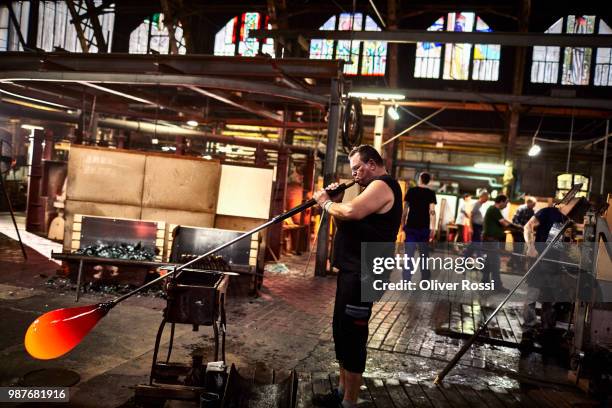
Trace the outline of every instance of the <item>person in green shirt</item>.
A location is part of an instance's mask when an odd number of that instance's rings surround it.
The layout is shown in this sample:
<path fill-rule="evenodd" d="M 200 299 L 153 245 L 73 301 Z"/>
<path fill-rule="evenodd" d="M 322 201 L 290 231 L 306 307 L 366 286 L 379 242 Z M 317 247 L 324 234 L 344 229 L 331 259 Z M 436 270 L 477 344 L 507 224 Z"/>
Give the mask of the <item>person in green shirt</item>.
<path fill-rule="evenodd" d="M 503 286 L 500 274 L 500 251 L 505 240 L 504 228 L 514 226 L 516 226 L 502 216 L 501 210 L 507 208 L 508 202 L 508 197 L 504 195 L 499 195 L 494 199 L 494 204 L 488 208 L 485 214 L 483 224 L 483 243 L 487 257 L 483 271 L 483 283 L 489 283 L 491 279 L 495 284 L 495 291 L 506 293 L 510 291 Z"/>

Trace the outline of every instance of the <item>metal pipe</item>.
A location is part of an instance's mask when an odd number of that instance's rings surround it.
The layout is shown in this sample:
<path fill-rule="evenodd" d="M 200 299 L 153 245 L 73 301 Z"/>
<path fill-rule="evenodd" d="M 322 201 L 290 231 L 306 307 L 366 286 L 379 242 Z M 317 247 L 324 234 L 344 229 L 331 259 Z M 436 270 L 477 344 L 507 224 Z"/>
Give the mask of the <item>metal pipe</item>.
<path fill-rule="evenodd" d="M 342 109 L 342 103 L 341 99 L 342 91 L 342 82 L 332 78 L 328 127 L 328 134 L 323 172 L 324 182 L 324 187 L 335 181 L 335 177 L 337 162 L 337 152 L 338 136 L 340 128 L 340 120 Z M 317 255 L 315 267 L 315 275 L 320 276 L 325 276 L 327 271 L 329 228 L 330 217 L 321 217 L 317 240 Z"/>
<path fill-rule="evenodd" d="M 177 127 L 173 127 L 142 121 L 134 121 L 122 119 L 108 118 L 100 118 L 98 121 L 98 126 L 112 129 L 137 131 L 136 132 L 170 136 L 175 136 L 179 135 L 193 137 L 203 137 L 211 141 L 249 147 L 256 147 L 261 146 L 266 149 L 277 150 L 281 147 L 278 143 L 259 141 L 256 139 L 250 139 L 231 136 L 215 135 L 211 133 L 196 130 Z M 25 117 L 29 117 L 43 120 L 76 123 L 79 121 L 79 116 L 76 112 L 72 114 L 61 112 L 35 111 L 35 115 L 31 109 L 20 108 L 10 104 L 0 103 L 0 110 L 5 114 Z M 302 146 L 286 145 L 294 153 L 312 154 L 312 148 Z"/>

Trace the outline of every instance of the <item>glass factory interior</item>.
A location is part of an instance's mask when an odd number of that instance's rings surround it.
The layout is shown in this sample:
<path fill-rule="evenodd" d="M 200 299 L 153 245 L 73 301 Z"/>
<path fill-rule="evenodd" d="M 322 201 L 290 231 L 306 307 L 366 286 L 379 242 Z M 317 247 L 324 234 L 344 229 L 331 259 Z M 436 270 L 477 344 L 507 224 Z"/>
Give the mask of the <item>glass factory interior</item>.
<path fill-rule="evenodd" d="M 538 407 L 605 407 L 612 403 L 612 156 L 610 121 L 612 117 L 612 8 L 600 1 L 466 0 L 255 0 L 0 0 L 0 342 L 0 402 L 13 406 L 138 407 L 277 408 Z"/>

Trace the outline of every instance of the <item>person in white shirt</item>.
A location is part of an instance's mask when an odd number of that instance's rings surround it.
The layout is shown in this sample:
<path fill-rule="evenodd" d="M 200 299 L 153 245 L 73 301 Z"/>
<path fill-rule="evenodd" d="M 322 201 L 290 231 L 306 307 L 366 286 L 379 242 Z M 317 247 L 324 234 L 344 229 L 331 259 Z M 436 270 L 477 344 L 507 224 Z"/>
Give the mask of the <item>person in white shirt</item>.
<path fill-rule="evenodd" d="M 458 214 L 455 223 L 458 227 L 457 234 L 457 242 L 468 242 L 469 238 L 467 237 L 469 230 L 469 223 L 471 208 L 472 207 L 471 200 L 471 195 L 467 193 L 463 195 L 463 200 L 460 204 L 458 210 Z"/>

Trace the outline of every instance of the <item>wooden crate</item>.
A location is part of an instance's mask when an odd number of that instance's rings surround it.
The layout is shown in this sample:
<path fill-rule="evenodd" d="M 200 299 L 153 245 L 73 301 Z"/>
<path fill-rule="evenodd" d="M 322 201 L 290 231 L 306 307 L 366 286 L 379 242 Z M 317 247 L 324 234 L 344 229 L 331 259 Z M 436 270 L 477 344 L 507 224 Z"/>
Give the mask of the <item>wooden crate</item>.
<path fill-rule="evenodd" d="M 164 255 L 164 244 L 166 233 L 166 223 L 162 221 L 144 220 L 124 218 L 106 217 L 94 216 L 83 214 L 75 214 L 73 218 L 71 241 L 70 250 L 75 251 L 81 248 L 81 244 L 83 239 L 83 221 L 84 217 L 110 220 L 114 220 L 138 222 L 148 222 L 156 224 L 155 246 L 157 254 L 154 261 L 162 262 Z"/>

